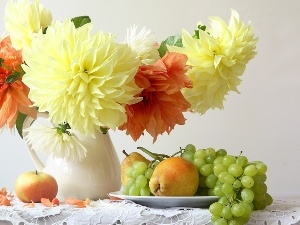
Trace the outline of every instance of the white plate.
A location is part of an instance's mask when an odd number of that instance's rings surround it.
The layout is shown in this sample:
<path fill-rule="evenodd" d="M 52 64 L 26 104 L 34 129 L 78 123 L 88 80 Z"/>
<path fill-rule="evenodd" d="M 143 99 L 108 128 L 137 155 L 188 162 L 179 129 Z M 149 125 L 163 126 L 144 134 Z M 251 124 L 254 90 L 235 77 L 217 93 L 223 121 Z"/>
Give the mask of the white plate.
<path fill-rule="evenodd" d="M 123 195 L 121 191 L 116 191 L 118 192 L 110 192 L 109 195 L 110 196 L 122 199 L 129 200 L 130 200 L 138 204 L 154 208 L 159 208 L 180 207 L 203 208 L 208 208 L 212 203 L 217 201 L 220 198 L 216 196 L 173 196 L 133 196 Z"/>

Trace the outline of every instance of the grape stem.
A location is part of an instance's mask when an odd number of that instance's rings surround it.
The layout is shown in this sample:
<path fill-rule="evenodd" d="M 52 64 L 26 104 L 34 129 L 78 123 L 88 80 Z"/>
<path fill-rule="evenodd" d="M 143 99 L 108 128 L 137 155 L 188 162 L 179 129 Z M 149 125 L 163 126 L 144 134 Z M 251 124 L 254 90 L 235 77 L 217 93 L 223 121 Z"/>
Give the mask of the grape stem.
<path fill-rule="evenodd" d="M 143 147 L 138 147 L 136 148 L 142 151 L 154 159 L 159 161 L 163 161 L 165 158 L 169 158 L 170 156 L 164 154 L 160 154 L 154 153 L 150 151 Z"/>

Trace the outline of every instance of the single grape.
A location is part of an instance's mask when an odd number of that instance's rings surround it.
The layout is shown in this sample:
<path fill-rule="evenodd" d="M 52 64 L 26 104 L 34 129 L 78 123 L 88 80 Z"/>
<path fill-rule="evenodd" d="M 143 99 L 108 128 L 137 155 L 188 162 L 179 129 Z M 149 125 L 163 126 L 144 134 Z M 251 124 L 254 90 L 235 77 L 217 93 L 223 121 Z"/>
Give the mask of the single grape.
<path fill-rule="evenodd" d="M 215 215 L 212 214 L 211 217 L 211 221 L 214 222 L 219 219 L 221 218 L 221 216 Z"/>
<path fill-rule="evenodd" d="M 228 225 L 243 225 L 246 224 L 242 222 L 240 218 L 241 217 L 235 217 L 237 218 L 233 218 L 228 221 Z"/>
<path fill-rule="evenodd" d="M 122 188 L 122 193 L 125 195 L 129 195 L 129 188 L 130 187 L 124 186 Z"/>
<path fill-rule="evenodd" d="M 233 184 L 232 183 L 233 188 L 237 189 L 241 187 L 242 186 L 241 181 L 237 179 L 238 180 L 235 180 Z"/>
<path fill-rule="evenodd" d="M 240 217 L 245 213 L 245 209 L 243 205 L 239 203 L 236 203 L 232 205 L 231 208 L 231 212 L 234 217 Z"/>
<path fill-rule="evenodd" d="M 221 172 L 223 172 L 227 171 L 227 167 L 223 164 L 216 164 L 213 166 L 213 170 L 214 174 L 218 176 Z M 215 162 L 217 160 L 216 158 Z"/>
<path fill-rule="evenodd" d="M 197 157 L 199 158 L 194 158 L 194 162 L 192 163 L 197 167 L 198 171 L 201 167 L 202 166 L 206 164 L 205 160 L 204 159 L 204 158 Z"/>
<path fill-rule="evenodd" d="M 214 193 L 215 195 L 220 197 L 224 196 L 224 194 L 221 188 L 221 186 L 215 186 L 214 189 Z"/>
<path fill-rule="evenodd" d="M 204 149 L 200 149 L 196 151 L 194 155 L 194 158 L 203 158 L 203 160 L 206 156 L 205 150 Z"/>
<path fill-rule="evenodd" d="M 207 176 L 213 173 L 213 164 L 206 164 L 202 166 L 201 167 L 199 171 L 203 176 Z"/>
<path fill-rule="evenodd" d="M 130 167 L 126 168 L 126 169 L 125 173 L 127 177 L 132 178 L 132 175 L 133 167 Z"/>
<path fill-rule="evenodd" d="M 216 185 L 216 181 L 217 183 L 218 177 L 214 174 L 210 174 L 210 175 L 206 177 L 206 179 L 205 183 L 208 188 L 214 188 Z"/>
<path fill-rule="evenodd" d="M 213 165 L 222 164 L 223 162 L 223 156 L 217 156 L 214 161 L 213 164 Z M 225 166 L 225 165 L 224 164 L 224 166 Z"/>
<path fill-rule="evenodd" d="M 214 215 L 221 216 L 222 211 L 223 207 L 223 206 L 222 204 L 218 202 L 215 202 L 211 204 L 209 208 L 210 213 Z"/>
<path fill-rule="evenodd" d="M 249 188 L 246 188 L 242 189 L 241 193 L 241 197 L 244 202 L 249 203 L 253 201 L 254 197 L 254 192 Z"/>
<path fill-rule="evenodd" d="M 227 155 L 223 157 L 223 164 L 228 167 L 232 164 L 236 162 L 236 160 L 234 156 L 230 155 Z"/>
<path fill-rule="evenodd" d="M 215 150 L 214 148 L 208 148 L 206 149 L 205 150 L 206 156 L 213 155 L 211 156 L 215 156 L 216 151 Z"/>
<path fill-rule="evenodd" d="M 151 194 L 149 186 L 144 186 L 146 187 L 141 188 L 140 193 L 141 196 L 150 196 Z"/>
<path fill-rule="evenodd" d="M 218 201 L 220 203 L 223 205 L 227 205 L 229 201 L 227 197 L 225 196 L 221 196 Z"/>
<path fill-rule="evenodd" d="M 261 162 L 256 164 L 257 172 L 257 173 L 261 175 L 266 173 L 267 172 L 267 168 L 266 164 L 265 164 Z"/>
<path fill-rule="evenodd" d="M 194 162 L 194 153 L 190 152 L 183 152 L 181 156 L 183 158 L 192 163 Z"/>
<path fill-rule="evenodd" d="M 266 199 L 266 193 L 262 193 L 260 194 L 256 193 L 254 196 L 254 201 L 265 201 Z"/>
<path fill-rule="evenodd" d="M 191 144 L 187 144 L 184 150 L 184 152 L 188 152 L 194 154 L 196 150 L 196 149 L 195 145 Z"/>
<path fill-rule="evenodd" d="M 135 183 L 138 188 L 142 188 L 146 186 L 148 181 L 148 179 L 144 176 L 146 175 L 140 175 L 136 178 L 136 182 Z"/>
<path fill-rule="evenodd" d="M 132 196 L 139 196 L 140 194 L 140 188 L 138 188 L 134 183 L 129 189 L 129 195 Z"/>
<path fill-rule="evenodd" d="M 248 176 L 243 176 L 241 179 L 241 181 L 242 185 L 246 188 L 250 188 L 254 185 L 254 181 L 252 177 Z"/>
<path fill-rule="evenodd" d="M 135 169 L 134 167 L 131 174 L 132 179 L 133 178 L 137 178 L 139 175 L 143 174 L 143 172 L 139 172 L 141 171 Z"/>
<path fill-rule="evenodd" d="M 244 174 L 247 176 L 254 177 L 257 173 L 257 169 L 255 165 L 249 165 L 245 167 L 244 170 Z"/>
<path fill-rule="evenodd" d="M 244 202 L 239 203 L 242 204 L 245 209 L 245 213 L 241 216 L 243 217 L 247 217 L 245 218 L 250 217 L 252 210 L 251 205 L 250 207 L 250 203 Z"/>
<path fill-rule="evenodd" d="M 272 204 L 273 203 L 273 199 L 271 195 L 268 193 L 266 193 L 265 196 L 266 201 L 264 202 L 266 202 L 266 206 L 268 206 Z"/>
<path fill-rule="evenodd" d="M 215 160 L 215 156 L 213 155 L 207 155 L 205 158 L 205 162 L 208 164 L 213 164 L 214 160 Z"/>
<path fill-rule="evenodd" d="M 227 220 L 225 218 L 221 218 L 219 219 L 214 222 L 214 225 L 228 225 Z"/>
<path fill-rule="evenodd" d="M 232 218 L 231 208 L 228 204 L 228 206 L 223 207 L 221 215 L 222 217 L 228 220 Z"/>
<path fill-rule="evenodd" d="M 216 155 L 217 157 L 222 156 L 223 156 L 227 155 L 227 151 L 224 149 L 220 149 L 216 151 Z"/>
<path fill-rule="evenodd" d="M 253 192 L 256 194 L 263 194 L 267 193 L 267 185 L 265 183 L 259 182 L 258 183 L 254 183 L 253 187 L 252 188 Z"/>
<path fill-rule="evenodd" d="M 223 171 L 225 172 L 220 172 L 222 173 L 218 174 L 218 179 L 221 183 L 225 183 L 225 178 L 228 174 L 229 175 L 231 174 L 227 171 Z"/>
<path fill-rule="evenodd" d="M 233 190 L 233 186 L 231 184 L 225 183 L 221 186 L 221 188 L 222 192 L 226 194 L 231 193 Z"/>
<path fill-rule="evenodd" d="M 131 186 L 135 184 L 135 178 L 131 178 L 127 181 L 126 186 L 126 187 L 130 188 Z"/>
<path fill-rule="evenodd" d="M 262 175 L 256 174 L 253 178 L 255 183 L 262 183 L 266 181 L 267 179 L 267 178 L 266 174 L 260 174 Z"/>
<path fill-rule="evenodd" d="M 266 208 L 266 201 L 255 201 L 254 199 L 253 203 L 254 207 L 254 210 L 262 210 Z"/>
<path fill-rule="evenodd" d="M 243 171 L 243 170 L 242 166 L 236 163 L 232 164 L 228 167 L 228 172 L 230 172 L 234 177 L 238 177 L 242 175 Z"/>
<path fill-rule="evenodd" d="M 136 161 L 135 163 L 134 161 L 133 167 L 133 171 L 134 169 L 137 173 L 142 174 L 145 172 L 148 166 L 147 163 L 140 161 Z"/>
<path fill-rule="evenodd" d="M 246 166 L 248 162 L 248 158 L 245 156 L 238 156 L 236 160 L 236 163 L 242 166 L 242 167 Z"/>
<path fill-rule="evenodd" d="M 150 180 L 150 178 L 151 178 L 154 171 L 154 169 L 150 167 L 148 167 L 145 172 L 144 174 L 146 178 Z"/>
<path fill-rule="evenodd" d="M 224 178 L 224 183 L 228 183 L 228 184 L 232 185 L 236 180 L 234 176 L 230 174 L 227 174 Z"/>

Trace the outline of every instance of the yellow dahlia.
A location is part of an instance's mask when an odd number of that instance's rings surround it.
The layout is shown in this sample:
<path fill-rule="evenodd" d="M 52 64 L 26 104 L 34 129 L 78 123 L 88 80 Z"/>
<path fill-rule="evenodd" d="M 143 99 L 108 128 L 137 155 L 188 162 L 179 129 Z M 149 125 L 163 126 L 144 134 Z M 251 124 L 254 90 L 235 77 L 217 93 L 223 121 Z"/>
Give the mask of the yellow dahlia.
<path fill-rule="evenodd" d="M 39 0 L 35 0 L 32 2 L 29 0 L 21 0 L 15 3 L 11 0 L 9 0 L 5 8 L 5 14 L 4 19 L 6 28 L 10 35 L 13 47 L 18 50 L 23 48 L 26 46 L 30 46 L 32 40 L 36 35 L 41 28 L 43 30 L 51 24 L 52 19 L 52 15 L 50 11 L 46 9 L 43 5 L 39 3 Z"/>
<path fill-rule="evenodd" d="M 23 52 L 23 57 L 27 64 L 23 66 L 25 73 L 23 80 L 30 89 L 29 97 L 39 109 L 42 112 L 49 112 L 49 115 L 54 124 L 58 124 L 66 122 L 74 129 L 84 134 L 94 134 L 94 129 L 100 129 L 100 126 L 104 126 L 114 129 L 126 122 L 126 118 L 125 105 L 136 103 L 142 99 L 133 97 L 141 91 L 135 83 L 134 78 L 140 62 L 135 53 L 131 51 L 129 45 L 116 43 L 112 35 L 101 32 L 101 31 L 91 35 L 92 24 L 88 23 L 76 29 L 71 20 L 68 19 L 62 22 L 56 22 L 49 26 L 45 35 L 40 31 L 37 36 L 32 42 L 31 48 L 25 48 Z"/>
<path fill-rule="evenodd" d="M 170 46 L 167 48 L 171 51 L 185 54 L 189 57 L 187 64 L 192 67 L 186 72 L 188 76 L 193 82 L 193 89 L 183 89 L 183 94 L 191 105 L 190 110 L 203 114 L 209 109 L 219 108 L 222 109 L 225 97 L 230 91 L 234 91 L 238 92 L 237 87 L 241 81 L 240 77 L 245 71 L 246 63 L 255 56 L 255 45 L 257 41 L 253 34 L 251 25 L 245 27 L 235 11 L 232 12 L 230 27 L 219 17 L 210 17 L 211 27 L 206 30 L 199 30 L 199 39 L 193 37 L 185 30 L 182 31 L 182 41 L 183 47 Z"/>
<path fill-rule="evenodd" d="M 160 58 L 158 50 L 157 37 L 153 34 L 151 34 L 151 30 L 147 29 L 144 26 L 140 32 L 137 31 L 137 26 L 132 26 L 127 30 L 127 34 L 126 41 L 125 41 L 138 56 L 140 59 L 142 64 L 145 65 L 153 64 Z"/>

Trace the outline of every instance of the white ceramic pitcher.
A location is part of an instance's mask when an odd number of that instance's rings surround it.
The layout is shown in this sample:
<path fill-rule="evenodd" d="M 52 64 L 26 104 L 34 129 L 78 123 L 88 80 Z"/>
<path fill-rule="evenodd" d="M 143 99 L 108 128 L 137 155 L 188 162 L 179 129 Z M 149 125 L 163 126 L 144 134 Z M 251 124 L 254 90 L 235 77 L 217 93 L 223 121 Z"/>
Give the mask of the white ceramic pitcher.
<path fill-rule="evenodd" d="M 42 171 L 51 174 L 57 180 L 58 186 L 58 192 L 57 196 L 60 201 L 64 201 L 67 197 L 72 197 L 80 199 L 90 198 L 91 200 L 95 200 L 107 198 L 107 193 L 120 190 L 121 185 L 120 170 L 120 162 L 117 155 L 109 134 L 103 134 L 99 131 L 96 131 L 95 138 L 89 136 L 85 136 L 79 133 L 76 134 L 78 138 L 87 150 L 87 154 L 85 158 L 79 162 L 70 162 L 60 158 L 48 157 L 44 166 L 44 164 L 36 153 L 37 149 L 33 149 L 30 145 L 26 144 L 29 153 L 38 171 Z M 28 116 L 24 122 L 23 129 L 27 129 L 34 120 Z M 42 117 L 48 119 L 48 113 L 38 113 L 38 118 Z M 47 148 L 47 145 L 42 147 Z"/>

